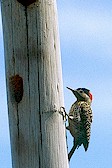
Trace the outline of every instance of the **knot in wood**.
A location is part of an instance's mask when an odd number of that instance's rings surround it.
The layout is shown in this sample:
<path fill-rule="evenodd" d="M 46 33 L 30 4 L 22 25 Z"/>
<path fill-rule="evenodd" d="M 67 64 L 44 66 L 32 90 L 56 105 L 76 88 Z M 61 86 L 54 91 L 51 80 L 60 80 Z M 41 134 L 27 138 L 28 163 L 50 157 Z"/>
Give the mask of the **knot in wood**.
<path fill-rule="evenodd" d="M 22 100 L 23 94 L 23 81 L 22 77 L 20 77 L 17 73 L 17 75 L 10 77 L 10 85 L 12 94 L 16 102 L 18 103 Z"/>

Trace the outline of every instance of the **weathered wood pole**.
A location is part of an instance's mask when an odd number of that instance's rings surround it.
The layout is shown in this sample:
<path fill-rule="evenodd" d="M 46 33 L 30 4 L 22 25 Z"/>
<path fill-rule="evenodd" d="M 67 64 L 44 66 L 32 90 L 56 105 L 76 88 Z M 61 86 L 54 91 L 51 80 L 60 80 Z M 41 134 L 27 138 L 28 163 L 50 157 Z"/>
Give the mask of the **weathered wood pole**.
<path fill-rule="evenodd" d="M 11 143 L 12 157 L 12 162 L 13 168 L 68 168 L 68 164 L 65 133 L 65 128 L 62 116 L 58 112 L 63 104 L 62 77 L 60 55 L 59 41 L 58 32 L 57 21 L 56 0 L 36 0 L 36 2 L 32 1 L 33 3 L 27 6 L 25 6 L 16 0 L 2 0 L 1 4 L 2 6 L 3 29 L 4 35 L 5 56 L 6 66 L 6 75 L 7 87 L 8 103 L 9 123 Z M 22 1 L 25 3 L 25 0 Z"/>

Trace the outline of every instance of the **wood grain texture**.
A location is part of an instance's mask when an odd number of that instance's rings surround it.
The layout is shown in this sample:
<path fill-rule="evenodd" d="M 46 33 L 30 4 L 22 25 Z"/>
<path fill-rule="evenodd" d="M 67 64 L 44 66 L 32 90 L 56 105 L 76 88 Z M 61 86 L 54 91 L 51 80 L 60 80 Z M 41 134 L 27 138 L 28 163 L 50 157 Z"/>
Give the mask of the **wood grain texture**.
<path fill-rule="evenodd" d="M 1 2 L 2 6 L 3 30 L 4 34 L 5 58 L 6 66 L 7 94 L 8 96 L 9 120 L 10 134 L 11 140 L 12 158 L 13 168 L 68 168 L 68 164 L 66 143 L 65 132 L 65 128 L 62 116 L 57 112 L 63 104 L 62 74 L 61 69 L 61 63 L 59 41 L 57 18 L 56 4 L 55 0 L 40 0 L 27 7 L 25 7 L 15 0 L 4 0 Z M 15 75 L 16 74 L 21 76 L 23 80 L 24 90 L 23 98 L 19 103 L 12 101 L 11 97 L 11 93 L 9 87 L 9 81 L 10 77 Z"/>

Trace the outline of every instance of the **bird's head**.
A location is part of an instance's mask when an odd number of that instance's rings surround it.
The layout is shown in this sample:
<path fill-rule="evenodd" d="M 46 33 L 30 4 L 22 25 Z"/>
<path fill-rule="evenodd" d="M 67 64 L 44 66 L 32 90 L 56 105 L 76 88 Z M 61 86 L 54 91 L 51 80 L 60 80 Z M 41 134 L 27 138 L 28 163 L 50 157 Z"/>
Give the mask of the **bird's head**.
<path fill-rule="evenodd" d="M 85 88 L 79 88 L 75 90 L 72 89 L 68 87 L 67 88 L 72 91 L 72 92 L 76 97 L 78 102 L 79 101 L 85 101 L 89 103 L 93 102 L 92 101 L 92 95 L 90 91 L 91 90 L 89 90 Z"/>

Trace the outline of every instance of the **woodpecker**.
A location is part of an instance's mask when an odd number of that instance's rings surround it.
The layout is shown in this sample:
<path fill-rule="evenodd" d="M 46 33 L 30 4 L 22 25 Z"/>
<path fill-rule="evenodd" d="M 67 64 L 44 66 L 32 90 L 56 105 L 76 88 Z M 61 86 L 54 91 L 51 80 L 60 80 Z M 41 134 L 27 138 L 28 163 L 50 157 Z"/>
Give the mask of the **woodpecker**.
<path fill-rule="evenodd" d="M 68 124 L 67 128 L 70 132 L 74 139 L 74 143 L 72 148 L 68 155 L 69 162 L 76 148 L 80 147 L 83 143 L 84 150 L 87 151 L 90 139 L 91 128 L 92 118 L 93 118 L 92 114 L 91 105 L 92 99 L 92 95 L 88 89 L 84 88 L 79 88 L 75 90 L 71 89 L 72 88 L 67 87 L 68 89 L 72 91 L 72 92 L 75 96 L 77 98 L 76 102 L 73 103 L 70 109 L 68 117 L 68 121 L 69 125 Z"/>

